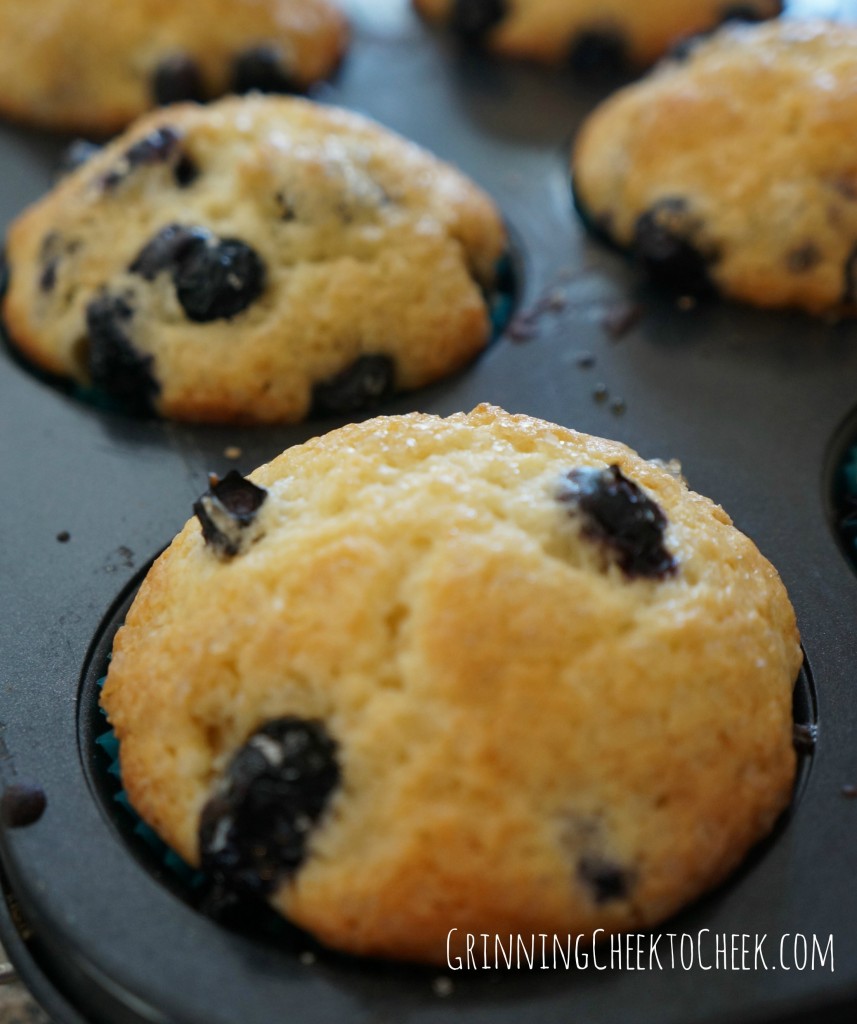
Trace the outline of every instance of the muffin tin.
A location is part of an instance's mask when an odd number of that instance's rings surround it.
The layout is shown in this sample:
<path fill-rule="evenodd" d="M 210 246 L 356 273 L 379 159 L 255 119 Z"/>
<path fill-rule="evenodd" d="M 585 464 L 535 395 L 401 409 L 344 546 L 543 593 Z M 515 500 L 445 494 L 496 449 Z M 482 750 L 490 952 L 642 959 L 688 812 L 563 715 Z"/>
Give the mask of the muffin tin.
<path fill-rule="evenodd" d="M 846 797 L 857 780 L 857 712 L 851 683 L 857 655 L 857 581 L 833 530 L 833 483 L 857 402 L 857 323 L 828 324 L 789 314 L 769 314 L 713 302 L 696 305 L 648 288 L 625 261 L 585 235 L 571 204 L 567 154 L 576 126 L 607 89 L 584 86 L 563 73 L 501 64 L 461 51 L 417 22 L 403 0 L 352 0 L 356 29 L 352 54 L 319 98 L 365 112 L 459 165 L 497 198 L 514 234 L 520 278 L 520 306 L 514 325 L 475 363 L 451 381 L 387 402 L 381 412 L 426 411 L 445 415 L 487 401 L 628 443 L 647 457 L 678 458 L 692 487 L 718 500 L 779 568 L 796 607 L 808 663 L 797 688 L 796 721 L 819 726 L 815 749 L 804 760 L 792 808 L 773 835 L 727 883 L 656 932 L 768 935 L 768 967 L 781 935 L 834 936 L 834 969 L 713 971 L 450 971 L 365 961 L 324 953 L 295 932 L 274 939 L 227 929 L 192 908 L 177 882 L 137 848 L 107 794 L 95 745 L 97 680 L 124 609 L 149 563 L 185 522 L 211 471 L 249 470 L 292 444 L 339 425 L 333 419 L 276 429 L 204 428 L 135 420 L 97 410 L 41 381 L 0 349 L 0 448 L 4 477 L 0 577 L 2 676 L 0 783 L 35 780 L 47 793 L 47 810 L 37 823 L 0 834 L 4 900 L 0 936 L 29 985 L 58 1024 L 88 1021 L 226 1024 L 238 1020 L 355 1024 L 515 1024 L 719 1022 L 853 1020 L 857 1002 L 857 891 L 850 866 L 857 846 L 857 801 Z M 5 125 L 0 130 L 0 224 L 49 187 L 62 142 Z"/>

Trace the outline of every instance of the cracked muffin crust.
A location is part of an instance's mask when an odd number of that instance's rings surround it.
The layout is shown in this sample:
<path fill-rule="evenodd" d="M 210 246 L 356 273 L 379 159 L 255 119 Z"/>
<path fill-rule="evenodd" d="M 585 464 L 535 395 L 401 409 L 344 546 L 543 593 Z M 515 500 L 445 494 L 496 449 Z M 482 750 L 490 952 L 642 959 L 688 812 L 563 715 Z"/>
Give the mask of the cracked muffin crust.
<path fill-rule="evenodd" d="M 42 127 L 104 136 L 119 130 L 152 106 L 188 100 L 205 100 L 233 91 L 301 91 L 334 71 L 347 45 L 347 26 L 341 13 L 330 0 L 206 0 L 204 13 L 195 0 L 39 0 L 37 12 L 31 0 L 0 0 L 3 56 L 0 66 L 0 113 Z"/>
<path fill-rule="evenodd" d="M 794 775 L 791 694 L 801 657 L 794 615 L 778 574 L 722 510 L 664 469 L 618 444 L 483 405 L 467 415 L 385 417 L 354 424 L 289 450 L 244 480 L 236 473 L 214 483 L 177 539 L 151 570 L 116 640 L 102 701 L 120 740 L 123 781 L 135 807 L 181 855 L 239 891 L 262 898 L 331 947 L 356 953 L 443 963 L 448 933 L 587 933 L 652 926 L 720 880 L 769 829 L 790 798 Z"/>
<path fill-rule="evenodd" d="M 756 0 L 739 4 L 716 0 L 649 0 L 645 4 L 618 0 L 438 0 L 412 0 L 418 11 L 431 20 L 445 23 L 467 42 L 479 44 L 500 55 L 554 63 L 567 63 L 575 70 L 584 73 L 644 67 L 654 62 L 676 42 L 692 34 L 705 31 L 728 19 L 760 20 L 778 15 L 782 9 L 781 0 Z"/>
<path fill-rule="evenodd" d="M 573 171 L 576 200 L 587 222 L 620 246 L 631 251 L 654 277 L 683 291 L 714 290 L 730 298 L 762 307 L 795 307 L 813 314 L 857 313 L 857 177 L 850 142 L 857 105 L 857 28 L 829 22 L 782 22 L 759 26 L 730 26 L 690 47 L 681 60 L 667 61 L 644 80 L 617 93 L 596 110 L 582 128 L 575 147 Z"/>
<path fill-rule="evenodd" d="M 300 420 L 311 411 L 350 416 L 398 390 L 417 388 L 460 368 L 484 347 L 491 337 L 490 297 L 507 243 L 503 222 L 490 199 L 465 176 L 419 148 L 359 115 L 290 97 L 228 98 L 208 106 L 183 105 L 152 113 L 70 175 L 11 226 L 6 244 L 10 279 L 2 311 L 12 341 L 37 367 L 97 388 L 126 410 L 192 421 L 265 423 Z"/>

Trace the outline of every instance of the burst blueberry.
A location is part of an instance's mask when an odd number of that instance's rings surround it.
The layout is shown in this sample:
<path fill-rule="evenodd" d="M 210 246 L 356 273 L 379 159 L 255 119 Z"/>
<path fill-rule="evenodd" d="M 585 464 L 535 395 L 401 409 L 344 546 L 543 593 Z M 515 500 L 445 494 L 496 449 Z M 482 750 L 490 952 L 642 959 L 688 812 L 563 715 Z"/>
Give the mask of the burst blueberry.
<path fill-rule="evenodd" d="M 661 200 L 638 218 L 634 231 L 633 251 L 653 279 L 660 283 L 684 292 L 702 293 L 713 289 L 708 269 L 715 257 L 713 253 L 703 253 L 692 237 L 698 230 L 698 225 L 685 200 L 677 197 L 670 197 Z"/>
<path fill-rule="evenodd" d="M 181 146 L 182 137 L 177 130 L 169 126 L 164 126 L 155 130 L 129 147 L 116 166 L 102 177 L 102 185 L 107 192 L 114 190 L 137 168 L 169 163 L 177 164 L 182 157 Z"/>
<path fill-rule="evenodd" d="M 208 322 L 219 319 L 231 319 L 241 313 L 261 295 L 265 287 L 265 265 L 254 249 L 241 240 L 228 238 L 220 240 L 194 240 L 188 247 L 174 273 L 174 280 L 178 299 L 188 318 L 196 322 Z"/>
<path fill-rule="evenodd" d="M 130 273 L 139 275 L 148 281 L 153 281 L 157 275 L 163 271 L 174 271 L 195 244 L 208 242 L 212 237 L 211 233 L 202 228 L 185 226 L 173 223 L 162 229 L 138 254 L 128 268 Z"/>
<path fill-rule="evenodd" d="M 628 579 L 643 578 L 662 579 L 677 572 L 678 566 L 675 558 L 664 545 L 667 520 L 661 508 L 633 481 L 626 478 L 616 464 L 603 469 L 579 468 L 569 473 L 560 490 L 559 499 L 583 518 L 583 535 L 604 545 Z"/>
<path fill-rule="evenodd" d="M 395 386 L 395 363 L 391 357 L 377 354 L 360 356 L 347 368 L 325 381 L 316 384 L 313 390 L 312 412 L 317 415 L 347 415 L 374 407 L 393 393 Z"/>
<path fill-rule="evenodd" d="M 294 875 L 305 859 L 309 837 L 322 816 L 341 780 L 337 745 L 321 722 L 290 716 L 271 721 L 253 734 L 231 759 L 223 787 L 209 800 L 202 812 L 199 829 L 199 844 L 203 869 L 210 871 L 217 881 L 239 891 L 260 897 L 271 893 L 280 881 Z"/>
<path fill-rule="evenodd" d="M 247 544 L 258 538 L 259 532 L 249 529 L 256 525 L 258 513 L 268 496 L 266 489 L 257 486 L 233 469 L 221 480 L 216 477 L 211 478 L 209 491 L 194 504 L 193 509 L 201 525 L 203 537 L 207 546 L 211 547 L 216 554 L 225 560 L 231 559 L 242 552 Z"/>

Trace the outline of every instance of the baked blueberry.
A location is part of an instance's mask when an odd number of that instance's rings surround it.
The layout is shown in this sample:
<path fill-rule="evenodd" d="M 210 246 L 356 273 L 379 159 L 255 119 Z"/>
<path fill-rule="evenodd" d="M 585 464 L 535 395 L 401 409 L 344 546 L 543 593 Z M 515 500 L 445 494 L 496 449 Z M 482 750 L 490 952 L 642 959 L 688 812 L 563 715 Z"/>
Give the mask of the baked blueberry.
<path fill-rule="evenodd" d="M 507 0 L 455 0 L 451 16 L 451 27 L 463 38 L 468 41 L 477 41 L 483 37 L 505 17 L 508 9 Z"/>
<path fill-rule="evenodd" d="M 385 355 L 362 355 L 347 368 L 325 381 L 316 384 L 313 390 L 313 412 L 317 415 L 346 415 L 374 407 L 393 393 L 395 382 L 395 365 L 393 359 Z"/>
<path fill-rule="evenodd" d="M 105 174 L 102 180 L 103 187 L 109 191 L 115 188 L 128 177 L 130 172 L 142 166 L 150 166 L 169 162 L 178 157 L 178 151 L 181 141 L 181 136 L 176 130 L 168 126 L 159 128 L 136 142 L 124 153 L 117 166 Z"/>
<path fill-rule="evenodd" d="M 652 278 L 658 282 L 684 292 L 699 293 L 710 291 L 712 286 L 708 271 L 711 258 L 703 254 L 690 237 L 696 226 L 685 200 L 678 198 L 665 198 L 640 216 L 635 227 L 632 251 Z"/>
<path fill-rule="evenodd" d="M 154 401 L 160 392 L 160 386 L 153 374 L 154 357 L 137 352 L 130 339 L 128 329 L 133 317 L 133 310 L 125 297 L 102 291 L 87 307 L 86 318 L 89 340 L 88 360 L 89 374 L 94 385 L 121 404 L 129 412 L 144 415 L 152 414 Z"/>
<path fill-rule="evenodd" d="M 600 905 L 614 901 L 627 899 L 631 888 L 631 877 L 629 873 L 618 866 L 604 859 L 597 857 L 583 857 L 578 865 L 578 876 L 591 892 L 595 903 Z"/>
<path fill-rule="evenodd" d="M 733 21 L 759 22 L 765 19 L 767 15 L 762 13 L 759 9 L 750 4 L 730 4 L 723 9 L 721 17 L 722 22 Z M 779 4 L 777 13 L 781 13 L 783 4 Z"/>
<path fill-rule="evenodd" d="M 233 81 L 233 91 L 239 94 L 257 91 L 268 93 L 297 93 L 301 89 L 284 65 L 283 58 L 278 49 L 272 46 L 260 46 L 244 52 L 237 57 L 234 64 Z"/>
<path fill-rule="evenodd" d="M 175 270 L 174 279 L 178 298 L 188 318 L 196 322 L 207 322 L 219 319 L 231 319 L 245 310 L 265 289 L 265 266 L 258 254 L 245 242 L 231 238 L 219 240 L 210 239 L 192 239 Z"/>
<path fill-rule="evenodd" d="M 221 480 L 216 477 L 211 478 L 209 491 L 194 504 L 194 512 L 200 522 L 205 543 L 226 560 L 235 556 L 260 535 L 259 530 L 249 530 L 256 522 L 258 512 L 267 498 L 267 491 L 257 486 L 233 469 Z"/>
<path fill-rule="evenodd" d="M 202 102 L 205 98 L 204 86 L 199 65 L 187 54 L 178 53 L 166 58 L 159 63 L 155 71 L 152 82 L 153 97 L 158 105 L 168 105 L 174 103 L 189 101 Z"/>
<path fill-rule="evenodd" d="M 139 275 L 148 281 L 154 280 L 157 275 L 165 270 L 174 271 L 195 244 L 208 242 L 212 237 L 210 232 L 198 227 L 188 227 L 174 223 L 163 228 L 138 254 L 129 266 L 129 272 Z"/>
<path fill-rule="evenodd" d="M 582 31 L 576 35 L 569 51 L 569 65 L 574 73 L 583 77 L 590 77 L 615 74 L 627 69 L 629 62 L 629 53 L 626 39 L 622 32 L 617 29 L 608 27 L 593 27 Z"/>
<path fill-rule="evenodd" d="M 261 897 L 271 892 L 281 880 L 294 874 L 303 862 L 310 833 L 322 815 L 340 781 L 337 746 L 321 722 L 288 716 L 271 722 L 254 733 L 232 758 L 222 790 L 214 795 L 203 809 L 198 832 L 202 866 L 228 887 Z"/>
<path fill-rule="evenodd" d="M 574 511 L 583 517 L 583 531 L 585 535 L 607 547 L 626 576 L 631 579 L 642 578 L 661 579 L 676 573 L 678 567 L 675 559 L 663 544 L 667 521 L 662 509 L 633 481 L 623 475 L 617 464 L 604 469 L 580 468 L 573 470 L 565 480 L 559 496 L 561 501 L 570 505 Z"/>
<path fill-rule="evenodd" d="M 808 272 L 820 263 L 823 257 L 818 247 L 814 243 L 808 242 L 790 251 L 786 257 L 786 266 L 790 272 L 799 274 Z"/>

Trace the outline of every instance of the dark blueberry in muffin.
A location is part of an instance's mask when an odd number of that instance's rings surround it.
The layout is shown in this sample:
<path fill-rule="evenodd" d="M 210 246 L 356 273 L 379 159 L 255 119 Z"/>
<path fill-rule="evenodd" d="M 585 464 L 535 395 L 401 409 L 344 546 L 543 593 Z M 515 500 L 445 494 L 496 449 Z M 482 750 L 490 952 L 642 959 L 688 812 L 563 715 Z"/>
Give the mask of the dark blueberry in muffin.
<path fill-rule="evenodd" d="M 235 59 L 233 71 L 233 92 L 243 94 L 253 91 L 259 91 L 269 93 L 295 93 L 301 91 L 299 84 L 292 78 L 283 64 L 283 57 L 275 47 L 267 46 L 260 46 L 244 52 Z"/>
<path fill-rule="evenodd" d="M 174 271 L 174 281 L 178 298 L 188 318 L 196 322 L 207 322 L 219 319 L 231 319 L 247 309 L 264 291 L 266 274 L 264 264 L 256 252 L 246 243 L 237 239 L 192 239 Z"/>
<path fill-rule="evenodd" d="M 152 356 L 139 353 L 132 344 L 128 332 L 134 310 L 123 296 L 103 292 L 87 306 L 86 317 L 89 339 L 89 372 L 94 385 L 108 395 L 120 402 L 127 411 L 148 416 L 154 412 L 154 402 L 161 389 L 153 374 L 154 360 Z"/>
<path fill-rule="evenodd" d="M 147 136 L 133 144 L 125 153 L 115 168 L 105 174 L 102 180 L 103 187 L 108 191 L 117 187 L 128 175 L 131 171 L 143 166 L 151 166 L 170 162 L 180 157 L 181 135 L 174 129 L 168 126 L 155 130 Z"/>
<path fill-rule="evenodd" d="M 384 355 L 362 355 L 344 370 L 325 381 L 316 384 L 313 390 L 312 410 L 315 415 L 346 415 L 374 407 L 393 393 L 395 381 L 395 364 L 391 357 Z"/>
<path fill-rule="evenodd" d="M 281 880 L 295 873 L 304 861 L 309 834 L 322 815 L 340 781 L 337 746 L 321 722 L 290 717 L 274 720 L 255 732 L 231 760 L 223 788 L 211 798 L 202 811 L 199 829 L 199 844 L 203 869 L 212 873 L 217 881 L 250 895 L 263 896 L 273 891 Z"/>
<path fill-rule="evenodd" d="M 67 146 L 60 158 L 59 167 L 59 175 L 70 174 L 85 164 L 102 150 L 103 146 L 83 139 L 76 139 Z"/>
<path fill-rule="evenodd" d="M 724 7 L 721 13 L 721 22 L 733 21 L 758 22 L 766 20 L 766 17 L 751 5 L 747 4 L 731 4 Z M 782 5 L 780 5 L 780 10 L 776 13 L 780 13 L 782 9 Z"/>
<path fill-rule="evenodd" d="M 257 486 L 233 469 L 222 480 L 212 477 L 209 491 L 194 504 L 193 509 L 201 525 L 204 541 L 220 556 L 227 559 L 235 556 L 241 552 L 248 538 L 247 529 L 255 522 L 257 514 L 267 498 L 267 490 Z"/>
<path fill-rule="evenodd" d="M 161 61 L 156 68 L 152 80 L 152 92 L 157 105 L 164 105 L 187 101 L 202 102 L 205 98 L 204 85 L 199 67 L 193 59 L 185 54 L 174 54 Z"/>
<path fill-rule="evenodd" d="M 713 257 L 701 252 L 690 237 L 697 227 L 685 201 L 680 198 L 665 198 L 641 215 L 636 223 L 632 249 L 654 281 L 686 293 L 704 293 L 712 290 L 708 269 Z"/>
<path fill-rule="evenodd" d="M 809 242 L 790 251 L 786 257 L 786 267 L 790 272 L 798 274 L 805 273 L 817 266 L 822 261 L 822 253 L 815 244 Z"/>
<path fill-rule="evenodd" d="M 631 886 L 631 878 L 628 872 L 608 861 L 597 857 L 585 857 L 578 863 L 578 876 L 591 892 L 594 902 L 599 905 L 618 900 L 622 900 L 628 897 Z"/>
<path fill-rule="evenodd" d="M 39 287 L 41 291 L 47 294 L 53 291 L 56 284 L 58 267 L 58 258 L 54 258 L 45 264 L 39 279 Z"/>
<path fill-rule="evenodd" d="M 480 40 L 506 16 L 508 7 L 507 0 L 455 0 L 451 15 L 451 28 L 468 42 L 475 42 Z"/>
<path fill-rule="evenodd" d="M 131 169 L 142 166 L 168 162 L 173 156 L 180 145 L 181 137 L 175 129 L 168 126 L 157 129 L 147 136 L 133 144 L 126 152 L 125 157 Z"/>
<path fill-rule="evenodd" d="M 191 185 L 198 177 L 200 172 L 198 166 L 188 155 L 183 153 L 179 157 L 173 169 L 173 174 L 177 185 L 181 188 L 185 188 Z"/>
<path fill-rule="evenodd" d="M 693 34 L 679 39 L 671 46 L 666 55 L 666 59 L 675 61 L 680 63 L 686 61 L 691 56 L 693 52 L 705 38 L 704 34 Z"/>
<path fill-rule="evenodd" d="M 581 468 L 573 470 L 565 480 L 558 498 L 583 517 L 583 534 L 607 547 L 628 579 L 641 578 L 662 579 L 677 572 L 676 560 L 663 544 L 667 520 L 661 508 L 635 483 L 624 476 L 616 464 L 605 469 Z"/>
<path fill-rule="evenodd" d="M 148 281 L 152 281 L 162 271 L 172 271 L 178 266 L 194 245 L 205 242 L 212 238 L 211 233 L 201 228 L 170 224 L 161 230 L 138 254 L 129 266 L 129 272 L 139 275 Z"/>
<path fill-rule="evenodd" d="M 61 237 L 57 232 L 51 231 L 44 237 L 41 247 L 40 254 L 41 272 L 39 278 L 39 289 L 46 294 L 53 290 L 56 284 L 61 245 Z"/>
<path fill-rule="evenodd" d="M 584 29 L 574 39 L 570 48 L 568 59 L 569 65 L 575 74 L 584 77 L 591 77 L 615 74 L 627 69 L 629 65 L 629 57 L 626 39 L 619 30 L 608 27 Z"/>

